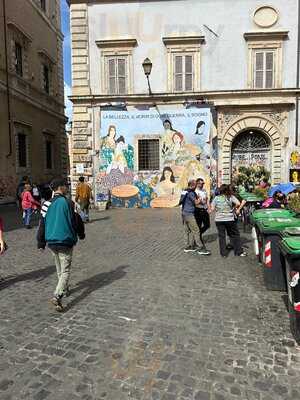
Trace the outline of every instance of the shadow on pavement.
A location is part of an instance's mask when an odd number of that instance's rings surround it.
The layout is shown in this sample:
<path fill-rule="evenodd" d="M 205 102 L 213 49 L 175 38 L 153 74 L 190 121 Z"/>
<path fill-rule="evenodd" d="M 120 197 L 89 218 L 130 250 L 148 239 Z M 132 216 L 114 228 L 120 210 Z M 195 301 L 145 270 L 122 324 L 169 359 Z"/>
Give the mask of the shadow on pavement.
<path fill-rule="evenodd" d="M 15 276 L 16 275 L 10 276 L 0 281 L 0 290 L 6 289 L 7 288 L 19 282 L 28 281 L 37 281 L 37 282 L 41 281 L 45 279 L 50 275 L 56 272 L 56 269 L 54 265 L 53 265 L 37 270 L 31 271 L 27 273 Z"/>
<path fill-rule="evenodd" d="M 89 225 L 95 222 L 101 221 L 105 221 L 110 219 L 112 217 L 106 216 L 104 217 L 95 219 L 91 219 L 88 223 L 88 225 Z"/>
<path fill-rule="evenodd" d="M 76 292 L 83 290 L 83 291 L 79 296 L 75 298 L 67 304 L 65 308 L 65 313 L 92 293 L 102 287 L 109 285 L 115 281 L 123 278 L 126 274 L 126 270 L 130 265 L 118 266 L 115 270 L 107 272 L 97 274 L 85 280 L 78 282 L 76 287 L 71 289 L 71 293 L 72 297 Z"/>
<path fill-rule="evenodd" d="M 209 234 L 205 235 L 204 233 L 203 238 L 205 243 L 211 243 L 217 240 L 218 238 L 218 234 L 216 233 L 212 234 Z"/>
<path fill-rule="evenodd" d="M 288 294 L 284 293 L 286 294 L 281 295 L 281 298 L 285 306 L 287 312 L 289 312 L 289 301 Z"/>
<path fill-rule="evenodd" d="M 11 204 L 7 205 L 1 205 L 0 208 L 0 215 L 3 220 L 4 224 L 4 231 L 7 232 L 19 229 L 25 229 L 23 224 L 22 215 L 22 211 L 14 204 Z M 37 227 L 39 222 L 39 216 L 38 214 L 34 214 L 31 219 L 31 226 L 33 227 Z"/>

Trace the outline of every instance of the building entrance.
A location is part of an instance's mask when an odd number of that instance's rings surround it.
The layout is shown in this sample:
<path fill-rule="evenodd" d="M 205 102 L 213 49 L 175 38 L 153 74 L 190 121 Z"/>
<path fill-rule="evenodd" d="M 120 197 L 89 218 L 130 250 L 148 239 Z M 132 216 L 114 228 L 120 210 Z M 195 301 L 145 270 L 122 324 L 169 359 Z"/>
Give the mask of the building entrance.
<path fill-rule="evenodd" d="M 240 167 L 252 167 L 257 166 L 264 167 L 267 171 L 271 171 L 271 144 L 269 138 L 265 134 L 258 130 L 247 130 L 238 134 L 233 141 L 232 145 L 231 158 L 231 162 L 232 176 L 239 172 L 238 171 Z"/>

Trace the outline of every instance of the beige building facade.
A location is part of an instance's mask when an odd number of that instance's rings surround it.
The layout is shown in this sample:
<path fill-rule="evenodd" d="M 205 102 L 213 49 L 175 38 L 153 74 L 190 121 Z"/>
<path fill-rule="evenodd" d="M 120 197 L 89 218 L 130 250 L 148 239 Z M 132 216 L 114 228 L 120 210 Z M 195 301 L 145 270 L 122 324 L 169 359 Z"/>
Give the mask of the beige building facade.
<path fill-rule="evenodd" d="M 287 182 L 290 178 L 290 158 L 292 153 L 298 152 L 299 136 L 299 28 L 298 24 L 299 4 L 298 0 L 290 0 L 288 8 L 284 0 L 271 0 L 267 3 L 260 0 L 246 0 L 242 2 L 233 0 L 215 1 L 195 0 L 163 1 L 97 1 L 70 0 L 71 17 L 73 86 L 72 91 L 73 113 L 72 148 L 73 162 L 71 169 L 74 182 L 83 173 L 94 187 L 95 195 L 102 192 L 97 185 L 110 170 L 101 168 L 103 160 L 103 131 L 105 111 L 124 110 L 128 112 L 143 109 L 161 110 L 172 109 L 182 112 L 192 107 L 199 109 L 206 107 L 212 110 L 213 118 L 210 140 L 214 142 L 215 172 L 215 184 L 228 183 L 241 165 L 262 166 L 270 172 L 271 183 Z M 149 90 L 142 66 L 144 59 L 149 58 L 152 64 Z M 135 162 L 134 174 L 136 178 L 142 171 Z M 139 158 L 139 148 L 133 144 L 134 157 Z"/>
<path fill-rule="evenodd" d="M 0 0 L 0 159 L 0 201 L 6 201 L 14 199 L 18 182 L 24 176 L 29 176 L 33 182 L 38 184 L 47 182 L 56 176 L 66 175 L 68 164 L 67 145 L 65 131 L 66 118 L 64 114 L 63 47 L 63 36 L 61 32 L 61 25 L 60 0 Z"/>

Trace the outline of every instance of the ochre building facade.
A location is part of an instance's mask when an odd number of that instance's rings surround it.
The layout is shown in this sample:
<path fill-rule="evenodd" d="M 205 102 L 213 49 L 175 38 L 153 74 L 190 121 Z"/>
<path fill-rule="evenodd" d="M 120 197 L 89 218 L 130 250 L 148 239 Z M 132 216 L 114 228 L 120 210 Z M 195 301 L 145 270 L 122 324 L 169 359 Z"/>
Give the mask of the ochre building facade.
<path fill-rule="evenodd" d="M 60 0 L 0 0 L 0 202 L 6 202 L 14 199 L 18 182 L 25 175 L 29 176 L 33 182 L 38 184 L 48 182 L 54 177 L 60 175 L 66 175 L 68 164 L 68 157 L 66 144 L 64 106 L 63 57 L 63 36 L 61 32 L 61 23 Z"/>

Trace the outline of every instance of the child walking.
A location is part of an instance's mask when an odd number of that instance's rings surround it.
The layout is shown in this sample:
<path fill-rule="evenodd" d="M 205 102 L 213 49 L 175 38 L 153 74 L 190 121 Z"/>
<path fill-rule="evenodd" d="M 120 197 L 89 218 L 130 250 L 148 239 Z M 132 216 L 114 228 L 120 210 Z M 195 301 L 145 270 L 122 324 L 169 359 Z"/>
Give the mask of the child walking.
<path fill-rule="evenodd" d="M 40 207 L 40 203 L 34 199 L 31 193 L 32 188 L 30 184 L 25 184 L 24 189 L 24 190 L 21 196 L 22 200 L 23 217 L 23 221 L 25 226 L 27 229 L 31 229 L 31 227 L 30 223 L 32 214 L 34 210 Z"/>

